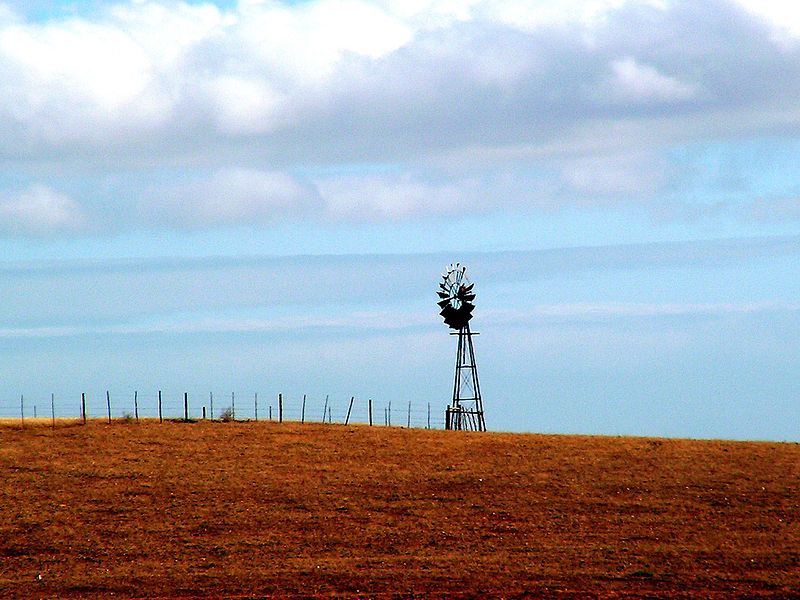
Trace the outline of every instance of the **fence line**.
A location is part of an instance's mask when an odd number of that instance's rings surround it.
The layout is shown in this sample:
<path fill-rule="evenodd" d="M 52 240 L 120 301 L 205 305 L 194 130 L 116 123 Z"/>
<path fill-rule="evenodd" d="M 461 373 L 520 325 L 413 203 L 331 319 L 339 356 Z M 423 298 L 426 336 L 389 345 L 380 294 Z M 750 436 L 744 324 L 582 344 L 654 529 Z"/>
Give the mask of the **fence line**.
<path fill-rule="evenodd" d="M 247 421 L 263 419 L 263 412 L 259 412 L 259 393 L 253 392 L 250 406 L 242 402 L 243 396 L 239 395 L 238 417 L 236 404 L 237 394 L 231 391 L 229 405 L 219 408 L 219 398 L 225 395 L 217 395 L 217 411 L 215 415 L 214 391 L 201 393 L 134 390 L 122 393 L 110 390 L 96 395 L 84 392 L 77 396 L 19 394 L 19 404 L 0 398 L 0 419 L 7 421 L 17 420 L 22 427 L 32 418 L 38 420 L 50 418 L 54 427 L 57 419 L 78 419 L 86 423 L 87 419 L 122 420 L 137 421 L 145 419 L 196 421 L 203 420 Z M 280 393 L 268 405 L 268 420 L 284 421 L 353 424 L 366 424 L 372 426 L 394 426 L 432 429 L 445 427 L 444 408 L 432 408 L 431 403 L 408 401 L 399 408 L 390 401 L 382 405 L 371 398 L 364 400 L 353 395 L 340 398 L 304 395 L 293 397 Z M 277 416 L 273 412 L 273 405 L 277 408 Z M 377 418 L 382 409 L 383 419 Z M 261 403 L 263 408 L 264 398 L 262 394 Z"/>

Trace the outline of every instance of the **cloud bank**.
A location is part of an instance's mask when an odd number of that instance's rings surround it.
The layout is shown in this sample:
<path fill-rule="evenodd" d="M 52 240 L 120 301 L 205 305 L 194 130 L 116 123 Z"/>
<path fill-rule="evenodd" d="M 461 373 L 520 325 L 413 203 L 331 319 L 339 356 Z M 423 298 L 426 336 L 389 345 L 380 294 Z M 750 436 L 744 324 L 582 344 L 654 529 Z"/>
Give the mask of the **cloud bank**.
<path fill-rule="evenodd" d="M 637 207 L 656 212 L 699 166 L 674 161 L 674 147 L 797 134 L 800 117 L 795 101 L 800 91 L 800 15 L 778 3 L 754 3 L 747 0 L 661 1 L 589 0 L 555 4 L 514 0 L 418 1 L 315 0 L 301 3 L 243 0 L 231 8 L 169 0 L 139 0 L 97 5 L 87 12 L 35 18 L 19 2 L 0 5 L 0 174 L 23 173 L 34 191 L 5 201 L 2 216 L 5 233 L 171 227 L 196 228 L 318 218 L 360 221 L 413 219 L 496 210 L 535 211 L 592 206 Z M 794 190 L 782 190 L 782 198 L 761 197 L 762 204 L 794 196 Z M 77 179 L 97 183 L 76 191 Z M 16 188 L 8 185 L 2 196 L 10 199 Z"/>

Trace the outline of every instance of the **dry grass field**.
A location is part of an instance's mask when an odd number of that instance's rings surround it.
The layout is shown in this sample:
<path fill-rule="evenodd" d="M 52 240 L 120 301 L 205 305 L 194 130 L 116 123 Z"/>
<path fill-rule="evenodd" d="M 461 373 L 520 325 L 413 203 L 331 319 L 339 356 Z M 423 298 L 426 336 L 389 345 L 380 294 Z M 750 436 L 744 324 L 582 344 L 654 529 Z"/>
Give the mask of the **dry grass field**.
<path fill-rule="evenodd" d="M 119 423 L 59 423 L 54 430 L 45 424 L 0 424 L 0 598 L 106 597 L 493 598 L 637 598 L 800 597 L 800 444 L 467 433 L 356 426 L 261 423 Z"/>

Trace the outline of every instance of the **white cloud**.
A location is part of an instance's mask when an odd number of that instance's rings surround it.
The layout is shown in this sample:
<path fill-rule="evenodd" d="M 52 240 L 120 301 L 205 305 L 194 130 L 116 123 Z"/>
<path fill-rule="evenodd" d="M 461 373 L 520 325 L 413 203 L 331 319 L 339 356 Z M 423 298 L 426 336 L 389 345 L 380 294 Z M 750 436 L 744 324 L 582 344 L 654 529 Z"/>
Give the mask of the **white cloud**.
<path fill-rule="evenodd" d="M 291 218 L 315 217 L 322 209 L 321 199 L 314 187 L 284 173 L 237 168 L 217 170 L 209 177 L 185 184 L 173 189 L 155 189 L 151 191 L 150 201 L 140 206 L 140 219 L 151 224 L 159 220 L 179 228 L 187 227 L 192 228 L 236 224 L 263 224 Z"/>
<path fill-rule="evenodd" d="M 797 39 L 800 35 L 800 4 L 783 0 L 735 0 L 735 2 L 751 13 L 765 20 L 774 30 L 775 37 L 780 41 L 790 41 L 786 38 Z"/>
<path fill-rule="evenodd" d="M 0 230 L 14 234 L 29 234 L 40 235 L 54 232 L 75 230 L 85 226 L 85 217 L 77 203 L 67 196 L 43 185 L 34 185 L 29 188 L 15 193 L 7 193 L 0 197 Z"/>
<path fill-rule="evenodd" d="M 409 174 L 399 175 L 385 175 L 368 174 L 324 178 L 317 184 L 326 202 L 328 213 L 335 218 L 342 219 L 369 220 L 400 220 L 423 215 L 441 214 L 445 215 L 474 210 L 477 199 L 473 191 L 476 186 L 464 181 L 443 183 L 438 184 L 424 181 Z"/>
<path fill-rule="evenodd" d="M 348 54 L 376 59 L 395 50 L 410 40 L 413 33 L 412 29 L 402 21 L 367 0 L 317 0 L 290 5 L 274 2 L 241 4 L 235 23 L 226 33 L 230 44 L 242 44 L 247 58 L 276 71 L 280 75 L 301 83 L 311 83 L 323 81 L 332 74 L 335 66 Z"/>
<path fill-rule="evenodd" d="M 17 25 L 0 29 L 0 59 L 5 73 L 0 100 L 0 112 L 5 129 L 23 129 L 16 141 L 27 141 L 32 144 L 93 140 L 106 145 L 118 133 L 99 126 L 113 124 L 128 130 L 139 124 L 151 124 L 160 120 L 165 104 L 157 101 L 150 58 L 123 32 L 118 29 L 77 20 L 42 27 Z"/>
<path fill-rule="evenodd" d="M 216 117 L 216 123 L 223 132 L 233 134 L 253 134 L 266 133 L 275 127 L 279 110 L 284 99 L 264 82 L 256 79 L 233 76 L 219 76 L 210 80 L 205 86 Z"/>
<path fill-rule="evenodd" d="M 481 2 L 481 11 L 502 23 L 526 30 L 532 30 L 543 27 L 568 27 L 576 25 L 591 27 L 601 23 L 608 14 L 630 4 L 629 0 L 563 0 L 556 2 L 545 0 L 535 0 L 528 2 L 522 2 L 515 0 L 501 0 L 493 2 Z M 640 5 L 663 7 L 664 1 L 643 0 Z"/>
<path fill-rule="evenodd" d="M 611 66 L 613 78 L 609 85 L 613 95 L 618 101 L 643 101 L 666 102 L 684 101 L 692 99 L 697 93 L 696 86 L 682 82 L 672 77 L 666 76 L 650 65 L 641 64 L 634 58 L 629 56 L 612 61 Z"/>

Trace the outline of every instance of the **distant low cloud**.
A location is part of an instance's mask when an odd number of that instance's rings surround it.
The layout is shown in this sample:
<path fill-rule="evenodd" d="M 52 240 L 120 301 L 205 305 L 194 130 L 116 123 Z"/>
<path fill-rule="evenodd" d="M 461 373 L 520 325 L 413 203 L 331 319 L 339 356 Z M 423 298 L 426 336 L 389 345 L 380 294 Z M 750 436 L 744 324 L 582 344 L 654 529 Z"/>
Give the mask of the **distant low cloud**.
<path fill-rule="evenodd" d="M 29 188 L 0 195 L 0 231 L 16 235 L 42 235 L 81 229 L 85 224 L 85 216 L 77 203 L 67 196 L 43 185 L 34 185 Z"/>
<path fill-rule="evenodd" d="M 757 200 L 749 205 L 746 210 L 749 216 L 761 221 L 795 221 L 800 220 L 800 198 L 794 198 L 790 199 L 780 199 L 771 201 L 764 199 Z"/>
<path fill-rule="evenodd" d="M 0 327 L 0 339 L 50 338 L 104 335 L 126 336 L 150 334 L 247 333 L 296 332 L 311 329 L 320 332 L 373 335 L 377 332 L 428 331 L 441 327 L 432 310 L 364 310 L 357 305 L 335 315 L 299 314 L 277 317 L 262 314 L 258 316 L 228 317 L 205 313 L 185 313 L 179 319 L 172 315 L 162 319 L 131 320 L 107 325 L 84 324 L 75 326 Z M 676 318 L 712 319 L 740 315 L 768 315 L 778 313 L 800 313 L 800 303 L 763 302 L 715 304 L 651 304 L 619 303 L 596 303 L 537 305 L 525 310 L 491 310 L 483 312 L 480 319 L 484 326 L 494 328 L 523 327 L 571 324 L 599 324 L 636 319 L 649 320 Z"/>
<path fill-rule="evenodd" d="M 561 320 L 573 322 L 577 320 L 601 322 L 615 319 L 634 318 L 699 317 L 714 317 L 726 315 L 767 313 L 776 312 L 800 312 L 800 303 L 753 302 L 733 303 L 708 303 L 704 304 L 688 303 L 683 304 L 667 303 L 658 303 L 617 302 L 613 303 L 589 303 L 544 305 L 534 306 L 523 313 L 516 311 L 495 311 L 485 316 L 485 320 L 494 324 L 514 324 Z"/>
<path fill-rule="evenodd" d="M 4 299 L 4 325 L 11 327 L 64 327 L 78 322 L 123 324 L 135 319 L 171 321 L 192 313 L 193 318 L 224 318 L 227 311 L 257 310 L 256 319 L 280 317 L 288 311 L 321 318 L 329 317 L 326 306 L 383 306 L 386 310 L 411 309 L 419 303 L 429 308 L 436 324 L 435 283 L 442 268 L 454 259 L 454 254 L 408 254 L 390 255 L 303 256 L 295 257 L 245 256 L 132 260 L 42 261 L 0 265 L 0 294 Z M 729 305 L 761 310 L 787 298 L 796 306 L 795 280 L 776 281 L 765 297 L 759 287 L 741 286 L 740 272 L 760 273 L 763 265 L 783 261 L 795 263 L 800 255 L 800 236 L 789 237 L 718 240 L 699 242 L 582 247 L 516 252 L 460 253 L 456 259 L 463 261 L 479 288 L 481 310 L 524 310 L 527 315 L 557 310 L 541 305 L 558 304 L 563 312 L 613 314 L 621 302 L 624 312 L 647 314 L 653 304 L 660 306 L 655 313 L 720 311 Z M 722 296 L 725 301 L 695 300 L 695 287 L 682 290 L 673 286 L 674 274 L 696 269 L 701 275 L 737 273 L 735 277 L 721 279 L 738 293 Z M 651 300 L 646 286 L 614 284 L 610 295 L 596 287 L 599 279 L 609 272 L 629 283 L 658 276 L 668 293 Z M 580 300 L 544 299 L 561 289 L 550 284 L 558 278 L 576 282 Z M 521 286 L 539 290 L 534 295 L 508 292 Z M 381 277 L 403 282 L 401 286 L 383 284 Z M 180 290 L 168 294 L 162 290 Z"/>
<path fill-rule="evenodd" d="M 627 199 L 636 198 L 646 201 L 652 198 L 658 190 L 663 187 L 669 176 L 669 163 L 657 153 L 640 152 L 630 154 L 591 156 L 564 161 L 561 168 L 562 178 L 569 186 L 570 192 L 579 194 L 587 202 L 590 198 L 592 203 L 599 204 L 602 200 L 620 202 Z"/>
<path fill-rule="evenodd" d="M 168 186 L 151 190 L 149 199 L 138 207 L 138 220 L 148 225 L 161 223 L 180 228 L 196 228 L 244 224 L 264 224 L 288 219 L 317 218 L 324 212 L 322 201 L 314 187 L 285 173 L 236 168 L 218 170 L 205 177 L 176 186 Z"/>
<path fill-rule="evenodd" d="M 442 182 L 428 181 L 408 173 L 400 175 L 388 174 L 354 175 L 323 178 L 318 183 L 326 202 L 328 216 L 332 218 L 360 221 L 398 221 L 422 216 L 443 215 L 453 215 L 465 212 L 480 211 L 479 200 L 475 195 L 476 182 L 462 181 L 450 181 Z"/>

